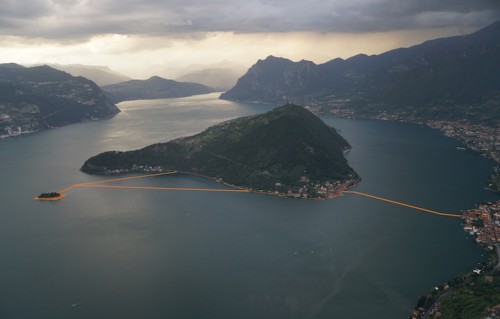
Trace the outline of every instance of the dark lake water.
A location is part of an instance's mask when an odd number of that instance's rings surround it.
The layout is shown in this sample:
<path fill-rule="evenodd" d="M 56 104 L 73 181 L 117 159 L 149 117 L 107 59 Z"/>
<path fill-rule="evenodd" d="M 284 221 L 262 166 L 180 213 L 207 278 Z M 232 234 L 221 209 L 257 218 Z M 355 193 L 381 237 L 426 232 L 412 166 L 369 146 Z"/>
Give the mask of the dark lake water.
<path fill-rule="evenodd" d="M 406 318 L 420 294 L 483 261 L 483 251 L 465 236 L 458 219 L 440 217 L 350 194 L 334 200 L 322 201 L 293 200 L 247 193 L 217 193 L 75 188 L 61 202 L 39 202 L 30 199 L 42 192 L 57 190 L 75 183 L 103 179 L 78 172 L 86 158 L 106 150 L 129 150 L 198 132 L 223 120 L 268 111 L 272 106 L 242 104 L 217 100 L 217 94 L 182 99 L 126 102 L 119 105 L 123 112 L 110 120 L 74 125 L 26 136 L 0 141 L 0 318 L 211 318 L 284 318 L 387 319 Z M 348 155 L 349 164 L 364 178 L 357 190 L 428 208 L 450 213 L 473 207 L 474 203 L 499 197 L 482 189 L 494 163 L 471 153 L 456 150 L 456 142 L 429 128 L 396 122 L 324 118 L 327 123 L 337 127 L 354 148 Z M 116 184 L 176 187 L 220 187 L 212 182 L 195 177 L 178 175 L 123 182 Z"/>

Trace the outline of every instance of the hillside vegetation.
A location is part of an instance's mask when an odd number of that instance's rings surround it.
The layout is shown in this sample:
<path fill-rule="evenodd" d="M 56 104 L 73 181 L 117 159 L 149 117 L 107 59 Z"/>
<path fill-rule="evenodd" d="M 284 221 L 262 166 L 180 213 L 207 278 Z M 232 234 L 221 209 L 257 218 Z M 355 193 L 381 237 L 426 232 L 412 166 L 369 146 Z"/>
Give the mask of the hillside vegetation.
<path fill-rule="evenodd" d="M 236 119 L 212 127 L 197 135 L 178 139 L 165 143 L 151 145 L 140 150 L 124 152 L 105 152 L 89 159 L 82 167 L 82 171 L 90 173 L 102 173 L 109 174 L 136 171 L 141 167 L 159 167 L 163 170 L 173 170 L 199 174 L 251 189 L 283 192 L 304 185 L 306 179 L 311 183 L 321 184 L 356 179 L 357 175 L 342 154 L 350 145 L 332 128 L 328 126 L 316 116 L 299 106 L 288 104 L 261 115 Z"/>

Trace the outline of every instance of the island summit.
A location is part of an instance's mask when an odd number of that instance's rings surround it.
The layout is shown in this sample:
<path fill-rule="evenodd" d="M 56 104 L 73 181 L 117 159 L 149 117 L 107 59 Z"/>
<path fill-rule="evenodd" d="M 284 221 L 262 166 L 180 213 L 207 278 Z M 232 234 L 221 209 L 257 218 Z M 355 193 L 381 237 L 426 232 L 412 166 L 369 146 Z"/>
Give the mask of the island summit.
<path fill-rule="evenodd" d="M 330 198 L 339 195 L 341 191 L 359 182 L 359 176 L 348 164 L 343 154 L 351 148 L 347 141 L 333 128 L 328 126 L 318 117 L 302 107 L 291 104 L 286 104 L 264 114 L 230 120 L 211 127 L 198 134 L 148 146 L 142 149 L 124 152 L 110 151 L 102 153 L 87 160 L 81 168 L 85 173 L 110 175 L 136 172 L 159 171 L 175 171 L 203 176 L 208 178 L 254 191 L 298 198 Z"/>

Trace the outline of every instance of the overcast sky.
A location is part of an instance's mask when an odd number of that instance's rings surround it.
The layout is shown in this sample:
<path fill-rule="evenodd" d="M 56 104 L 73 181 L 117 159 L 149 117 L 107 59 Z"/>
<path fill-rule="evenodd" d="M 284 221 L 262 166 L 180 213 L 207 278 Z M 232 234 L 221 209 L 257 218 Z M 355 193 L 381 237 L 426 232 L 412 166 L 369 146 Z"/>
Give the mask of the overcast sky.
<path fill-rule="evenodd" d="M 82 64 L 107 65 L 116 70 L 135 77 L 145 77 L 165 68 L 180 67 L 193 63 L 206 64 L 227 60 L 248 66 L 271 54 L 296 60 L 305 59 L 321 63 L 337 57 L 345 58 L 359 53 L 376 54 L 396 47 L 407 46 L 438 37 L 469 33 L 500 19 L 500 0 L 209 0 L 0 0 L 0 62 Z"/>

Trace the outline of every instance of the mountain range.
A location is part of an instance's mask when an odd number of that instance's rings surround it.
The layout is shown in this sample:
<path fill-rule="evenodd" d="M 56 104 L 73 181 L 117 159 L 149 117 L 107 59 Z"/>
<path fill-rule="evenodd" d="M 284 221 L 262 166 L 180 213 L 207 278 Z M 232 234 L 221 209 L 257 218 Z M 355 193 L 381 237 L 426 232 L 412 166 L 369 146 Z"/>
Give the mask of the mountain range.
<path fill-rule="evenodd" d="M 162 78 L 157 76 L 154 76 L 146 80 L 132 80 L 116 84 L 108 85 L 102 87 L 105 93 L 112 101 L 116 103 L 127 100 L 153 99 L 170 98 L 184 97 L 201 94 L 205 94 L 214 92 L 214 89 L 197 83 L 179 82 Z"/>
<path fill-rule="evenodd" d="M 221 95 L 221 99 L 240 101 L 281 103 L 289 101 L 305 105 L 316 105 L 327 109 L 342 108 L 354 110 L 359 115 L 373 115 L 387 112 L 408 117 L 456 120 L 463 119 L 494 125 L 498 124 L 500 117 L 498 110 L 500 103 L 500 21 L 471 34 L 433 40 L 408 48 L 402 48 L 371 56 L 361 54 L 345 60 L 339 58 L 319 65 L 309 61 L 293 62 L 287 59 L 271 56 L 257 62 L 241 77 L 233 88 Z"/>
<path fill-rule="evenodd" d="M 0 64 L 0 133 L 1 137 L 16 135 L 26 132 L 31 132 L 79 122 L 107 118 L 117 114 L 119 110 L 104 94 L 102 90 L 93 82 L 82 77 L 74 77 L 69 74 L 47 66 L 41 66 L 28 68 L 10 62 L 9 64 Z"/>

